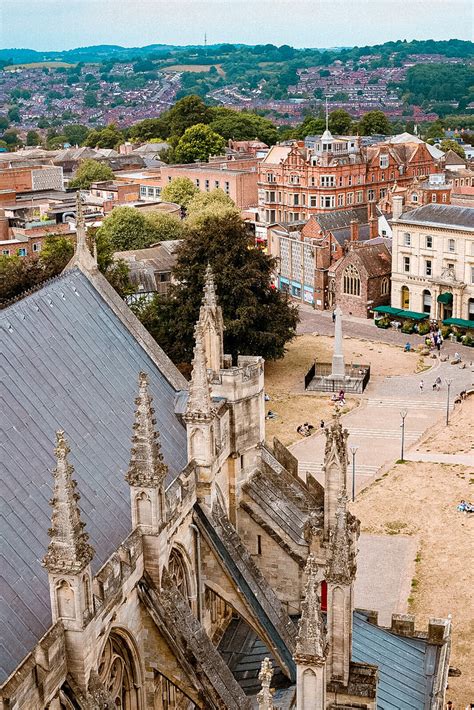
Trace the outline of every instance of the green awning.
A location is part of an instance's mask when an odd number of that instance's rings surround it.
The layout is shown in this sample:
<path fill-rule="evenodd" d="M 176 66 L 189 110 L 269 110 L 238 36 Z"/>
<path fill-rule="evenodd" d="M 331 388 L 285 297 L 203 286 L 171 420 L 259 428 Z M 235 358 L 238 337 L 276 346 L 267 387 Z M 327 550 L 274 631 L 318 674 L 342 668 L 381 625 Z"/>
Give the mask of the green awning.
<path fill-rule="evenodd" d="M 393 315 L 397 315 L 400 313 L 400 309 L 394 308 L 390 306 L 384 305 L 380 305 L 382 306 L 377 306 L 372 309 L 374 311 L 378 313 Z"/>
<path fill-rule="evenodd" d="M 410 311 L 408 310 L 399 310 L 398 315 L 404 318 L 413 320 L 418 321 L 420 321 L 429 317 L 429 314 Z"/>
<path fill-rule="evenodd" d="M 470 320 L 463 319 L 457 318 L 448 318 L 442 321 L 444 325 L 452 325 L 460 327 L 474 329 L 474 321 Z"/>
<path fill-rule="evenodd" d="M 437 302 L 444 304 L 451 304 L 453 300 L 453 294 L 450 292 L 445 292 L 440 294 L 437 298 Z"/>

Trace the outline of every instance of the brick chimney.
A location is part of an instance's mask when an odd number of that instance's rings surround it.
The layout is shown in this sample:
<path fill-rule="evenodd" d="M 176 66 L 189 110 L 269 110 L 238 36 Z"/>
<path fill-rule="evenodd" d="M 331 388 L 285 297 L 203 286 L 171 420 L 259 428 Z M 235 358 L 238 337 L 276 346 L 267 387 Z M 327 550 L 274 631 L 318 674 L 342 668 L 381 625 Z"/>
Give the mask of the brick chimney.
<path fill-rule="evenodd" d="M 392 218 L 394 220 L 398 220 L 402 214 L 403 208 L 403 196 L 392 196 L 392 213 L 393 211 Z"/>
<path fill-rule="evenodd" d="M 350 222 L 350 241 L 358 241 L 359 237 L 359 223 L 357 219 L 352 219 Z"/>
<path fill-rule="evenodd" d="M 378 219 L 376 215 L 375 204 L 373 201 L 369 202 L 369 206 L 368 210 L 369 212 L 368 216 L 369 228 L 369 239 L 375 239 L 378 235 Z"/>

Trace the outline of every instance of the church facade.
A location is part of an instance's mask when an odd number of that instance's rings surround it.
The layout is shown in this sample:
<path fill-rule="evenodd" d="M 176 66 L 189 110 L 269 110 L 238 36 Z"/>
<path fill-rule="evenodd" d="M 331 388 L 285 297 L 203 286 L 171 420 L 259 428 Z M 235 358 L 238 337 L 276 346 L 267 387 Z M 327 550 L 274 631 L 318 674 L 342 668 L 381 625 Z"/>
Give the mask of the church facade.
<path fill-rule="evenodd" d="M 64 274 L 1 312 L 1 326 L 7 357 L 5 438 L 7 457 L 6 487 L 5 568 L 11 575 L 3 593 L 1 695 L 4 710 L 58 710 L 119 708 L 123 710 L 293 708 L 304 710 L 412 707 L 442 709 L 448 673 L 450 642 L 450 620 L 434 619 L 423 633 L 416 632 L 412 616 L 394 615 L 391 630 L 377 626 L 376 612 L 353 609 L 359 523 L 347 509 L 347 434 L 337 416 L 326 430 L 325 487 L 299 470 L 295 457 L 276 439 L 271 447 L 265 442 L 264 361 L 258 356 L 240 356 L 236 364 L 224 353 L 222 317 L 210 268 L 206 273 L 202 305 L 196 329 L 192 377 L 188 384 L 99 273 L 80 224 L 75 255 Z"/>

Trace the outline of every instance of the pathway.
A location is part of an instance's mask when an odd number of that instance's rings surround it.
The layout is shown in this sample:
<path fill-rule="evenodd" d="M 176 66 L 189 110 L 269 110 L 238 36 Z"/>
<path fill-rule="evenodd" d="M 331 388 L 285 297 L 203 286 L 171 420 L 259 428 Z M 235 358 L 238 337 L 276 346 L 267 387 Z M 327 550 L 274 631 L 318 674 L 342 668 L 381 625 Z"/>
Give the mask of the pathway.
<path fill-rule="evenodd" d="M 404 434 L 404 459 L 409 457 L 409 451 L 432 425 L 446 414 L 447 406 L 447 377 L 452 381 L 450 389 L 450 410 L 452 410 L 455 397 L 460 391 L 471 386 L 473 378 L 472 367 L 463 368 L 438 361 L 432 369 L 420 375 L 408 375 L 389 377 L 370 383 L 361 399 L 361 405 L 341 418 L 350 435 L 348 442 L 350 447 L 358 447 L 355 455 L 356 493 L 369 484 L 376 476 L 379 470 L 401 458 L 402 431 L 401 426 L 401 411 L 406 410 Z M 291 450 L 298 460 L 300 473 L 304 478 L 306 472 L 310 472 L 323 484 L 322 468 L 325 440 L 323 433 L 319 430 L 315 434 L 292 445 Z M 432 384 L 438 375 L 442 381 L 441 391 L 432 391 Z M 424 382 L 424 389 L 420 393 L 419 384 L 421 377 Z M 352 475 L 352 455 L 349 470 Z"/>

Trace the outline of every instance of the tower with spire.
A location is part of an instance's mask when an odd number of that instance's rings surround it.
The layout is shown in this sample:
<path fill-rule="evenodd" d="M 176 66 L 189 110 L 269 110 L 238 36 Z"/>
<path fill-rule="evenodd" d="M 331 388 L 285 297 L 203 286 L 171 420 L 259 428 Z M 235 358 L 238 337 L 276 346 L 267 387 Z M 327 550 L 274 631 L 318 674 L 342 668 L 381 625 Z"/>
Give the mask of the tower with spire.
<path fill-rule="evenodd" d="M 302 613 L 300 618 L 294 659 L 297 666 L 297 710 L 326 710 L 326 663 L 327 651 L 326 632 L 323 617 L 321 611 L 320 588 L 321 584 L 321 575 L 314 557 L 311 553 L 308 557 L 305 572 L 307 580 L 304 600 L 302 604 Z"/>
<path fill-rule="evenodd" d="M 138 396 L 135 400 L 136 409 L 133 430 L 131 455 L 129 467 L 125 477 L 130 486 L 131 494 L 131 502 L 132 524 L 133 528 L 139 528 L 144 533 L 158 533 L 166 517 L 164 485 L 168 469 L 163 459 L 158 433 L 155 428 L 156 422 L 152 405 L 153 399 L 149 392 L 149 386 L 147 374 L 140 371 Z"/>
<path fill-rule="evenodd" d="M 98 269 L 96 249 L 94 247 L 94 254 L 91 253 L 87 244 L 85 219 L 84 216 L 80 192 L 79 190 L 76 194 L 76 242 L 74 254 L 64 269 L 65 271 L 77 267 L 87 271 L 94 271 Z"/>
<path fill-rule="evenodd" d="M 329 681 L 337 682 L 347 686 L 349 678 L 351 656 L 352 652 L 352 622 L 354 602 L 354 583 L 356 572 L 356 542 L 358 532 L 355 519 L 347 510 L 347 496 L 340 495 L 338 501 L 335 526 L 330 532 L 326 571 L 328 610 L 327 622 L 329 647 L 327 672 Z"/>
<path fill-rule="evenodd" d="M 53 471 L 54 483 L 53 496 L 50 502 L 52 508 L 51 525 L 49 532 L 50 540 L 47 552 L 43 560 L 43 565 L 48 571 L 53 622 L 60 618 L 66 629 L 77 630 L 83 629 L 93 611 L 92 596 L 92 580 L 90 564 L 95 551 L 88 542 L 88 535 L 84 530 L 85 524 L 82 520 L 78 503 L 80 496 L 76 489 L 77 484 L 73 477 L 74 469 L 67 459 L 70 450 L 63 431 L 57 431 L 56 436 L 56 446 L 55 451 L 56 465 Z"/>
<path fill-rule="evenodd" d="M 335 413 L 331 423 L 325 431 L 326 441 L 323 471 L 325 480 L 324 485 L 324 538 L 328 541 L 330 532 L 334 527 L 336 520 L 336 511 L 340 494 L 345 496 L 347 491 L 347 466 L 348 462 L 347 445 L 348 431 L 342 428 L 339 413 Z"/>

